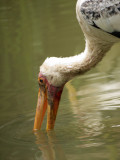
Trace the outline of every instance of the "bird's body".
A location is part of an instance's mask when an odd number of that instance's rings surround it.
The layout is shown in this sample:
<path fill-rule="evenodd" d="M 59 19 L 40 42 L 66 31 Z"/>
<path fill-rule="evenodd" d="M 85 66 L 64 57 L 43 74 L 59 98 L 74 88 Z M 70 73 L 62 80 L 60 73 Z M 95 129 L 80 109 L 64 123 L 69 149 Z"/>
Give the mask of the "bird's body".
<path fill-rule="evenodd" d="M 113 44 L 120 41 L 120 0 L 79 0 L 77 1 L 76 10 L 77 18 L 85 37 L 86 43 L 85 49 L 82 53 L 75 56 L 63 58 L 57 58 L 55 57 L 47 58 L 44 62 L 40 68 L 40 70 L 39 79 L 43 78 L 45 82 L 43 83 L 45 84 L 49 84 L 48 87 L 48 92 L 50 93 L 52 92 L 49 86 L 62 89 L 65 83 L 74 77 L 83 73 L 89 70 L 97 64 L 103 57 L 107 51 L 111 48 Z"/>
<path fill-rule="evenodd" d="M 119 20 L 120 14 L 120 0 L 85 0 L 81 1 L 79 0 L 78 3 L 78 11 L 77 15 L 79 15 L 79 13 L 81 13 L 84 19 L 87 23 L 91 25 L 115 36 L 119 38 L 120 38 L 120 24 Z M 80 6 L 80 11 L 79 9 Z"/>

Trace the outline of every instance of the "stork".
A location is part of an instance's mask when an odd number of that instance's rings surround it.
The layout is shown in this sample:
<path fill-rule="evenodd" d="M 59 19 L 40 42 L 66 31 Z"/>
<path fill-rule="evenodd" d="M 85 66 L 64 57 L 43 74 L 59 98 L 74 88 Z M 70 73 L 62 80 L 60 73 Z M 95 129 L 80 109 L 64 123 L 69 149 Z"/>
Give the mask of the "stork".
<path fill-rule="evenodd" d="M 74 77 L 82 74 L 94 67 L 97 63 L 101 61 L 106 52 L 109 51 L 113 44 L 120 41 L 120 0 L 78 0 L 76 6 L 76 13 L 78 21 L 84 34 L 86 43 L 84 52 L 81 53 L 75 56 L 62 58 L 53 57 L 47 58 L 44 62 L 40 67 L 40 71 L 38 77 L 39 86 L 38 99 L 35 118 L 34 125 L 34 130 L 39 130 L 41 127 L 46 110 L 47 110 L 47 125 L 46 130 L 50 130 L 54 128 L 59 103 L 63 89 L 65 84 Z"/>

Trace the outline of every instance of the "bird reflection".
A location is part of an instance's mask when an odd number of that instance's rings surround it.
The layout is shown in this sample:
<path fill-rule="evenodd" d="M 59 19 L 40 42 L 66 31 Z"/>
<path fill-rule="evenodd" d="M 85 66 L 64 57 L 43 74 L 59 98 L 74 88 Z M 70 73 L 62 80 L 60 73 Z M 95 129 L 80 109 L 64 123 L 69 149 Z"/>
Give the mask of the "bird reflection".
<path fill-rule="evenodd" d="M 38 146 L 38 147 L 42 153 L 42 159 L 45 160 L 67 160 L 64 152 L 62 148 L 58 142 L 57 137 L 56 139 L 55 133 L 54 131 L 44 132 L 41 131 L 37 131 L 34 133 L 36 137 L 36 143 Z M 41 157 L 37 157 L 37 159 L 41 159 Z"/>
<path fill-rule="evenodd" d="M 99 109 L 99 105 L 98 107 L 97 103 L 99 99 L 100 98 L 95 95 L 97 94 L 92 94 L 93 93 L 94 93 L 96 89 L 95 85 L 94 87 L 90 85 L 83 87 L 82 86 L 80 90 L 76 91 L 74 87 L 71 83 L 72 82 L 68 82 L 66 85 L 67 91 L 68 89 L 68 94 L 69 100 L 71 104 L 71 109 L 76 118 L 76 123 L 79 128 L 81 128 L 84 133 L 84 137 L 95 136 L 96 136 L 102 133 L 103 127 L 104 129 L 104 124 L 102 122 L 102 114 Z M 87 92 L 91 93 L 91 94 L 90 98 L 89 96 L 85 96 L 85 99 L 84 97 L 83 95 L 87 93 Z M 77 96 L 82 96 L 79 101 L 77 98 L 79 97 Z M 94 99 L 94 101 L 91 100 Z M 81 91 L 81 95 L 80 93 Z M 78 107 L 79 106 L 81 107 Z"/>

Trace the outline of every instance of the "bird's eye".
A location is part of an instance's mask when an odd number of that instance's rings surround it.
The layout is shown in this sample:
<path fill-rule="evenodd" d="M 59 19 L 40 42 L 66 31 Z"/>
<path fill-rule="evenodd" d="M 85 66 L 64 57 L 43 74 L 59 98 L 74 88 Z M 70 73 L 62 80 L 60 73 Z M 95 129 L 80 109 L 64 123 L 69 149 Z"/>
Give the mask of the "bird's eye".
<path fill-rule="evenodd" d="M 38 81 L 39 85 L 44 85 L 44 79 L 40 78 L 38 78 Z"/>
<path fill-rule="evenodd" d="M 40 79 L 40 83 L 43 83 L 43 81 L 44 80 Z"/>

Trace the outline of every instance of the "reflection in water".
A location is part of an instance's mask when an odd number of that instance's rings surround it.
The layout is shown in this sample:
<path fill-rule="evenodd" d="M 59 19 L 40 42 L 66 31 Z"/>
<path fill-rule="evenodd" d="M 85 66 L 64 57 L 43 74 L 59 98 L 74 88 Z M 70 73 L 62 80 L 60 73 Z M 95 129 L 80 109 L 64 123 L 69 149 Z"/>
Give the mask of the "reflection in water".
<path fill-rule="evenodd" d="M 84 129 L 84 136 L 96 136 L 102 133 L 102 129 L 104 128 L 104 124 L 102 122 L 102 117 L 101 113 L 97 108 L 95 105 L 97 101 L 95 94 L 90 97 L 89 96 L 84 98 L 85 97 L 81 97 L 79 102 L 77 99 L 76 101 L 78 94 L 76 90 L 75 92 L 75 89 L 73 85 L 69 82 L 68 82 L 66 86 L 67 90 L 68 88 L 68 93 L 69 99 L 72 105 L 71 107 L 72 111 L 75 116 L 77 121 L 76 124 L 81 127 L 83 131 Z M 82 90 L 81 88 L 80 91 L 83 94 L 80 96 L 83 96 L 85 92 L 87 92 L 88 91 L 90 92 L 94 90 L 94 86 L 91 90 L 91 88 L 89 85 L 86 89 L 87 89 L 87 91 L 85 91 L 85 88 Z"/>
<path fill-rule="evenodd" d="M 115 122 L 110 121 L 110 119 L 113 121 L 114 119 L 107 115 L 106 117 L 102 115 L 101 111 L 110 110 L 115 110 L 119 108 L 120 100 L 119 95 L 120 97 L 119 85 L 120 87 L 119 82 L 114 82 L 113 80 L 113 82 L 109 84 L 110 83 L 100 85 L 99 83 L 95 83 L 93 82 L 90 84 L 86 86 L 80 86 L 80 90 L 79 88 L 75 89 L 74 84 L 73 86 L 71 81 L 66 84 L 66 87 L 68 91 L 68 96 L 71 103 L 71 107 L 74 117 L 76 117 L 76 122 L 75 122 L 77 126 L 82 129 L 83 133 L 84 134 L 80 133 L 79 137 L 77 137 L 80 141 L 85 143 L 83 143 L 78 145 L 77 147 L 82 148 L 88 148 L 106 146 L 105 150 L 110 154 L 106 155 L 112 160 L 116 160 L 119 156 L 119 152 L 118 147 L 117 148 L 115 144 L 114 146 L 114 138 L 119 139 L 117 134 L 112 138 L 113 137 L 113 133 L 112 129 L 115 127 L 109 125 Z M 94 74 L 96 75 L 89 75 L 93 78 L 90 78 L 91 80 L 95 78 L 95 77 L 99 79 L 101 82 L 101 77 L 102 76 Z M 119 126 L 118 124 L 118 129 L 116 125 L 115 128 L 114 132 L 118 133 L 119 132 L 120 134 Z M 100 140 L 97 141 L 97 137 L 101 137 Z M 105 158 L 107 156 L 103 154 L 101 158 L 103 157 Z M 100 155 L 97 157 L 100 157 L 101 155 L 97 154 Z M 120 145 L 118 142 L 118 146 Z M 86 78 L 86 76 L 83 77 Z M 105 76 L 104 79 L 106 78 Z M 107 132 L 104 131 L 106 130 Z"/>
<path fill-rule="evenodd" d="M 84 50 L 84 38 L 76 19 L 75 6 L 75 1 L 61 0 L 46 0 L 46 2 L 41 0 L 25 0 L 14 1 L 6 0 L 0 0 L 0 146 L 0 160 L 34 160 L 35 158 L 39 160 L 54 158 L 64 160 L 65 158 L 64 150 L 65 151 L 67 159 L 72 160 L 119 160 L 120 154 L 120 58 L 119 54 L 120 50 L 120 44 L 115 45 L 98 65 L 89 72 L 79 78 L 76 78 L 66 85 L 68 91 L 64 90 L 59 109 L 55 130 L 56 135 L 41 132 L 35 136 L 32 132 L 38 87 L 37 82 L 37 76 L 40 66 L 46 57 L 56 56 L 61 57 L 75 55 Z M 45 130 L 44 123 L 42 130 Z"/>
<path fill-rule="evenodd" d="M 42 156 L 43 160 L 67 160 L 64 152 L 61 147 L 56 138 L 55 133 L 54 131 L 49 131 L 45 133 L 45 132 L 40 131 L 39 133 L 39 131 L 37 132 L 38 131 L 34 132 L 34 133 L 36 137 L 36 143 L 38 147 L 41 151 L 42 152 Z M 41 159 L 41 156 L 40 158 L 38 154 L 38 157 L 36 154 L 36 159 L 39 160 Z"/>
<path fill-rule="evenodd" d="M 101 111 L 114 110 L 118 110 L 116 109 L 120 108 L 119 103 L 120 105 L 120 88 L 119 90 L 120 83 L 112 79 L 110 82 L 106 82 L 106 76 L 104 77 L 98 74 L 90 74 L 90 77 L 87 75 L 83 77 L 82 81 L 84 81 L 88 79 L 90 80 L 88 84 L 89 85 L 80 85 L 79 88 L 77 84 L 77 88 L 76 90 L 74 85 L 72 85 L 72 82 L 68 82 L 66 85 L 66 87 L 68 91 L 68 96 L 71 103 L 71 109 L 73 113 L 74 117 L 76 117 L 76 125 L 77 125 L 84 130 L 85 137 L 86 136 L 95 136 L 100 135 L 102 134 L 104 130 L 102 130 L 106 127 L 105 124 L 106 118 L 108 119 L 112 117 L 107 116 L 105 117 L 103 116 Z M 76 81 L 80 81 L 79 77 Z"/>

